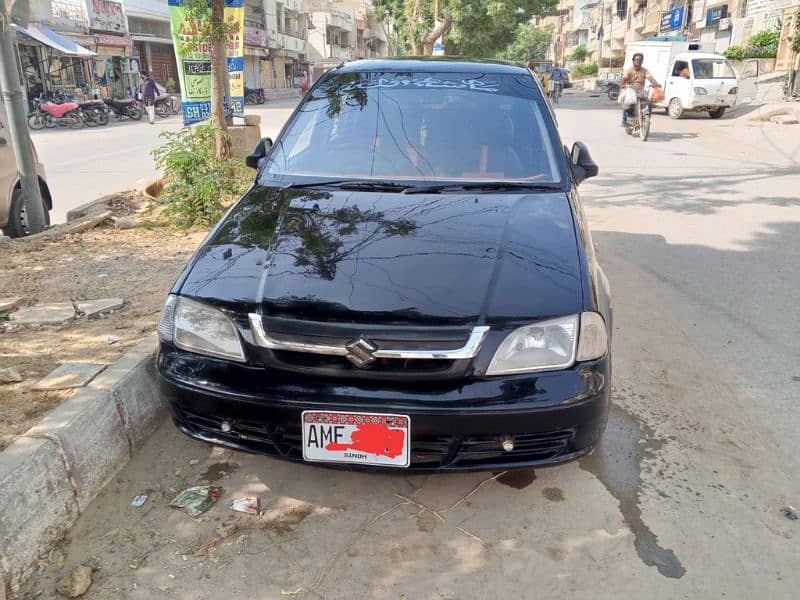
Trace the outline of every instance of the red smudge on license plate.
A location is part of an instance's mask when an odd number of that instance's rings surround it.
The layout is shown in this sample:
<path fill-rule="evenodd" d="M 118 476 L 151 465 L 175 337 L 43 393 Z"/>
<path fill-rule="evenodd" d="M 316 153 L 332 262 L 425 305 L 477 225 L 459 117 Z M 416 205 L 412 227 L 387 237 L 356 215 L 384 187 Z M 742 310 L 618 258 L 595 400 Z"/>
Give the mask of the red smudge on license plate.
<path fill-rule="evenodd" d="M 410 418 L 404 415 L 365 413 L 318 411 L 304 411 L 302 416 L 303 434 L 303 455 L 305 460 L 351 463 L 369 465 L 407 467 L 409 463 Z"/>

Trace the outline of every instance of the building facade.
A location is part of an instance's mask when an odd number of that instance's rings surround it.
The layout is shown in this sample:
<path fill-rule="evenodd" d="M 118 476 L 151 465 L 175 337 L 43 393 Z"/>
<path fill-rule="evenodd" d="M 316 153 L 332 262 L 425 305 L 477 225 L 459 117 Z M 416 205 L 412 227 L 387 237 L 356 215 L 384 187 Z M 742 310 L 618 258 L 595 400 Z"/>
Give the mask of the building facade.
<path fill-rule="evenodd" d="M 627 44 L 656 36 L 675 37 L 713 46 L 715 51 L 721 53 L 732 45 L 746 45 L 752 35 L 764 30 L 779 30 L 784 12 L 790 6 L 798 0 L 561 0 L 560 9 L 569 9 L 571 13 L 571 26 L 563 26 L 564 51 L 585 42 L 590 60 L 604 66 L 620 66 Z"/>
<path fill-rule="evenodd" d="M 310 27 L 308 37 L 308 55 L 315 81 L 326 70 L 340 63 L 358 59 L 375 58 L 389 55 L 389 50 L 384 29 L 370 1 L 364 0 L 307 0 L 306 4 L 309 12 Z"/>
<path fill-rule="evenodd" d="M 270 41 L 271 70 L 266 79 L 267 85 L 264 87 L 275 89 L 286 89 L 299 88 L 299 82 L 309 69 L 308 54 L 308 26 L 307 3 L 302 0 L 284 0 L 276 2 L 270 0 L 266 4 L 271 5 L 267 13 L 267 25 Z"/>
<path fill-rule="evenodd" d="M 171 31 L 169 11 L 166 0 L 123 0 L 127 15 L 129 28 L 134 44 L 134 54 L 142 71 L 149 72 L 154 79 L 171 91 L 179 92 L 179 75 Z"/>

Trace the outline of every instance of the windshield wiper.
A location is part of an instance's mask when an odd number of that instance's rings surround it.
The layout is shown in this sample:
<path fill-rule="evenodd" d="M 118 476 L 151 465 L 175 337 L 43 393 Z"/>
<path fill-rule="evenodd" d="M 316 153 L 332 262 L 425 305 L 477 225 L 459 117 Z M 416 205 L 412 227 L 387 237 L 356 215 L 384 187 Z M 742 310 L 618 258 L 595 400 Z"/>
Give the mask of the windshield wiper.
<path fill-rule="evenodd" d="M 339 179 L 337 180 L 320 180 L 290 184 L 283 186 L 284 188 L 297 189 L 320 187 L 334 187 L 345 190 L 368 191 L 402 192 L 407 190 L 410 186 L 390 181 L 380 180 Z"/>
<path fill-rule="evenodd" d="M 520 182 L 514 181 L 500 182 L 481 182 L 459 183 L 451 183 L 427 186 L 420 186 L 414 187 L 405 191 L 406 194 L 433 193 L 444 191 L 470 191 L 474 190 L 483 191 L 496 191 L 519 190 L 544 191 L 563 190 L 562 184 L 552 183 Z"/>

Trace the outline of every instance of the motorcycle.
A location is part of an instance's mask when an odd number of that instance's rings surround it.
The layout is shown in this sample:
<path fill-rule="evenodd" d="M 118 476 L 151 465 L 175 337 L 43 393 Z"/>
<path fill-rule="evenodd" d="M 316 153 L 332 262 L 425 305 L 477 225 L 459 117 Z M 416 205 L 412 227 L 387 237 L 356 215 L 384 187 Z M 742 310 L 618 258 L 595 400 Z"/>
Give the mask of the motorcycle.
<path fill-rule="evenodd" d="M 67 127 L 74 129 L 81 129 L 84 125 L 80 108 L 78 104 L 74 102 L 66 102 L 59 104 L 52 102 L 43 102 L 40 97 L 39 99 L 34 100 L 34 110 L 28 117 L 28 123 L 30 128 L 34 130 L 39 130 L 44 128 Z"/>
<path fill-rule="evenodd" d="M 651 104 L 649 98 L 648 91 L 638 92 L 631 86 L 625 88 L 626 100 L 629 93 L 636 97 L 633 104 L 626 104 L 632 108 L 632 115 L 628 115 L 626 121 L 626 132 L 630 135 L 639 136 L 642 141 L 646 141 L 649 135 L 651 120 Z"/>
<path fill-rule="evenodd" d="M 156 114 L 160 117 L 163 118 L 180 113 L 180 106 L 172 95 L 167 94 L 156 97 L 154 105 Z"/>
<path fill-rule="evenodd" d="M 265 104 L 265 97 L 264 92 L 262 88 L 249 88 L 245 86 L 245 104 Z"/>
<path fill-rule="evenodd" d="M 559 99 L 562 94 L 563 85 L 560 81 L 550 79 L 550 89 L 549 94 L 551 101 L 555 104 L 557 104 Z"/>
<path fill-rule="evenodd" d="M 100 100 L 93 100 L 95 101 L 78 102 L 82 118 L 86 126 L 91 127 L 108 125 L 110 119 L 109 111 L 104 102 Z"/>
<path fill-rule="evenodd" d="M 617 101 L 620 93 L 620 87 L 618 82 L 612 82 L 607 82 L 607 88 L 606 92 L 609 99 L 613 101 Z"/>
<path fill-rule="evenodd" d="M 134 120 L 141 120 L 143 114 L 140 108 L 136 106 L 135 101 L 131 99 L 118 100 L 110 98 L 105 98 L 104 102 L 109 109 L 113 112 L 117 120 L 123 120 L 127 118 Z"/>

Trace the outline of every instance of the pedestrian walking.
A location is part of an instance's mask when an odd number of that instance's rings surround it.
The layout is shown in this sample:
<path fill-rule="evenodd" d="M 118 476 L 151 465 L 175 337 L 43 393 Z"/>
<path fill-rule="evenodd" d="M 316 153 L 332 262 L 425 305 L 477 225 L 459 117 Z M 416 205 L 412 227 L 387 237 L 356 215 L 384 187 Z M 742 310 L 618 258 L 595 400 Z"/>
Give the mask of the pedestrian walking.
<path fill-rule="evenodd" d="M 301 91 L 301 95 L 305 95 L 307 92 L 310 86 L 309 80 L 306 72 L 302 72 L 299 82 L 299 86 Z"/>
<path fill-rule="evenodd" d="M 142 71 L 140 74 L 140 82 L 137 93 L 138 99 L 142 101 L 146 108 L 149 123 L 154 125 L 155 119 L 155 100 L 157 92 L 156 83 L 146 72 Z"/>

